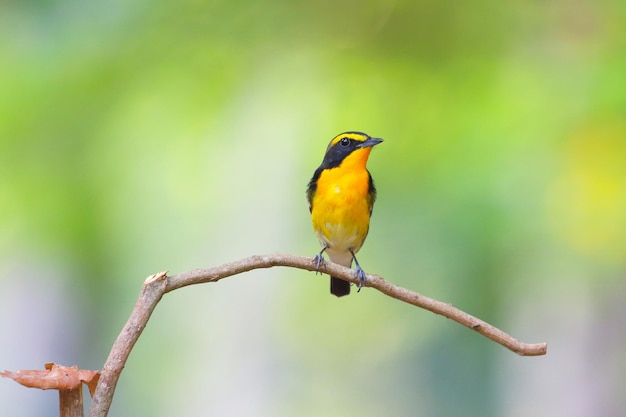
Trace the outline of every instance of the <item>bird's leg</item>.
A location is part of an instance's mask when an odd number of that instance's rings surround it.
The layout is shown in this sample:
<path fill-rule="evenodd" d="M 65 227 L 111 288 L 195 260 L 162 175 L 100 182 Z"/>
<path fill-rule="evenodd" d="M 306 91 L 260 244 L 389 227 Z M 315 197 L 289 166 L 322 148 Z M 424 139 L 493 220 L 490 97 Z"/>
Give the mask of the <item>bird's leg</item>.
<path fill-rule="evenodd" d="M 356 265 L 356 275 L 359 280 L 359 282 L 357 288 L 358 288 L 357 292 L 360 292 L 360 290 L 363 286 L 366 280 L 366 275 L 362 268 L 360 266 L 353 251 L 351 249 L 350 252 Z"/>
<path fill-rule="evenodd" d="M 325 245 L 320 252 L 314 256 L 313 261 L 316 265 L 316 274 L 318 273 L 322 274 L 319 270 L 320 266 L 325 266 L 326 262 L 323 256 L 324 251 L 328 248 Z"/>

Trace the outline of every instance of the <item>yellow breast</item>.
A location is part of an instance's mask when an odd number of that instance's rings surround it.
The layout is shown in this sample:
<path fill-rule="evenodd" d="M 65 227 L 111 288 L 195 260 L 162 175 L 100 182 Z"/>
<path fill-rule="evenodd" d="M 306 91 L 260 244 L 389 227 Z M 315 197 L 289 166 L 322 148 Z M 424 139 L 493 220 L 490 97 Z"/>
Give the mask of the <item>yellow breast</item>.
<path fill-rule="evenodd" d="M 312 204 L 312 219 L 313 227 L 322 245 L 328 246 L 333 251 L 342 252 L 350 250 L 356 253 L 360 248 L 368 233 L 371 208 L 371 199 L 368 195 L 369 185 L 369 174 L 365 167 L 370 148 L 356 151 L 345 159 L 339 167 L 325 170 L 320 174 Z"/>

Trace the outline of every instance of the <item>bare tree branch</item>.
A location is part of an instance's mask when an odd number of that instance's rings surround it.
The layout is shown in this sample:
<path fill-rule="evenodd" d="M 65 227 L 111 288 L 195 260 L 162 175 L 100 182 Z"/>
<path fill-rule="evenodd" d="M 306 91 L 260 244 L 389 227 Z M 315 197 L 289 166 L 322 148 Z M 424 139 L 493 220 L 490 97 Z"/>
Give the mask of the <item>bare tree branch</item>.
<path fill-rule="evenodd" d="M 165 293 L 190 285 L 217 281 L 235 275 L 255 269 L 283 266 L 315 271 L 315 264 L 313 258 L 284 254 L 254 256 L 213 268 L 190 271 L 168 277 L 166 272 L 158 273 L 146 278 L 139 298 L 129 319 L 116 340 L 102 370 L 89 412 L 88 417 L 104 417 L 108 414 L 117 382 L 132 349 L 146 325 L 155 307 Z M 547 343 L 528 344 L 520 342 L 499 329 L 448 304 L 424 296 L 393 284 L 376 275 L 368 275 L 364 286 L 374 288 L 386 295 L 451 319 L 477 332 L 522 356 L 537 356 L 547 354 Z M 336 264 L 328 263 L 321 267 L 320 271 L 354 283 L 359 283 L 353 270 Z"/>

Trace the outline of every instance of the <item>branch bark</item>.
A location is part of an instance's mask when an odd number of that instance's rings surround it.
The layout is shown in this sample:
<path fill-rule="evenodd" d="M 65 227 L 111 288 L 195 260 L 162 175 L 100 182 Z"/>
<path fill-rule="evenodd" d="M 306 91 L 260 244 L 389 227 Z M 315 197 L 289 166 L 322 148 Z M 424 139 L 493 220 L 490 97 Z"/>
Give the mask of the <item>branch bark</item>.
<path fill-rule="evenodd" d="M 84 411 L 82 393 L 83 388 L 81 383 L 77 388 L 66 390 L 59 390 L 60 413 L 60 417 L 84 417 Z"/>
<path fill-rule="evenodd" d="M 133 347 L 141 334 L 157 304 L 164 294 L 186 286 L 217 281 L 235 275 L 255 269 L 282 266 L 312 271 L 317 270 L 313 258 L 284 254 L 254 256 L 208 269 L 198 269 L 168 277 L 166 271 L 149 276 L 144 283 L 139 298 L 129 319 L 116 340 L 104 365 L 89 411 L 88 417 L 103 417 L 107 416 L 118 380 Z M 497 328 L 449 304 L 419 294 L 393 284 L 376 275 L 368 275 L 364 286 L 374 288 L 388 296 L 446 317 L 475 331 L 522 356 L 537 356 L 547 354 L 547 343 L 530 344 L 521 342 Z M 358 280 L 351 269 L 332 263 L 328 263 L 320 267 L 321 272 L 358 284 Z"/>

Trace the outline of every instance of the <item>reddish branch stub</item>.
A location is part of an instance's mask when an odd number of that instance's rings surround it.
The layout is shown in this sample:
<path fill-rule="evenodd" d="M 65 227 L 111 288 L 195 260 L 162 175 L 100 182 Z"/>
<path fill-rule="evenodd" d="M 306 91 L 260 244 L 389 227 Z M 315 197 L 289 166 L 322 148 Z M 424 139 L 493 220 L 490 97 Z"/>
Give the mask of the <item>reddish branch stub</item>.
<path fill-rule="evenodd" d="M 6 371 L 0 372 L 0 376 L 10 378 L 24 386 L 33 388 L 63 390 L 73 390 L 79 388 L 83 382 L 88 386 L 91 395 L 93 396 L 100 375 L 100 371 L 79 370 L 77 366 L 68 367 L 51 363 L 47 363 L 44 370 L 19 370 L 15 372 Z"/>

